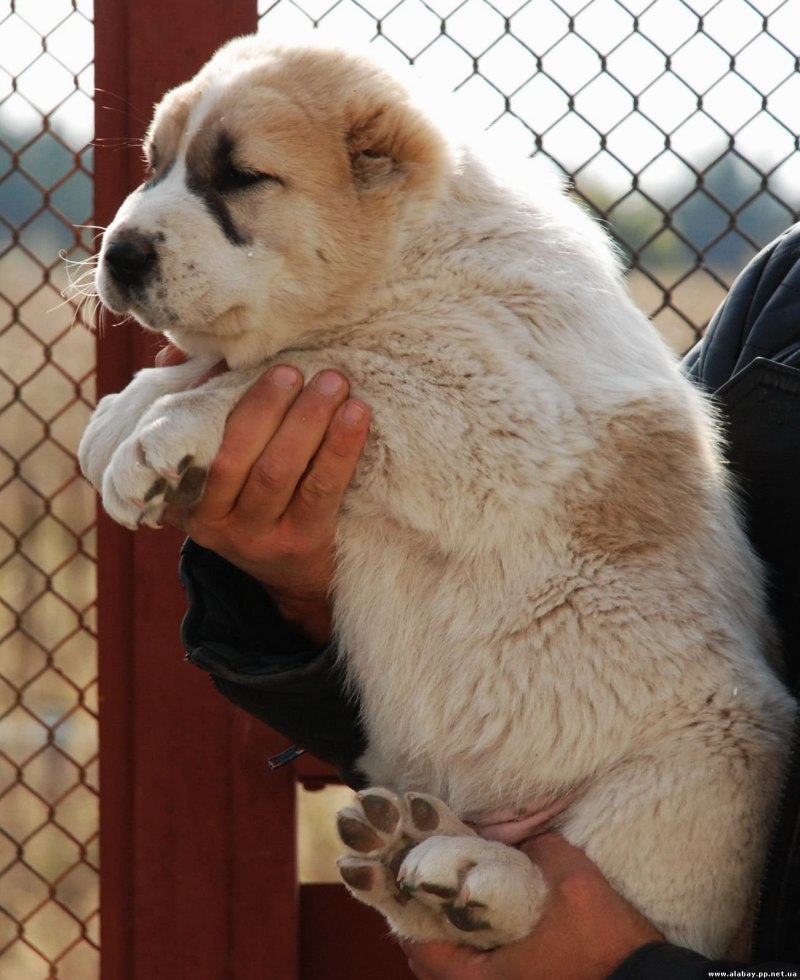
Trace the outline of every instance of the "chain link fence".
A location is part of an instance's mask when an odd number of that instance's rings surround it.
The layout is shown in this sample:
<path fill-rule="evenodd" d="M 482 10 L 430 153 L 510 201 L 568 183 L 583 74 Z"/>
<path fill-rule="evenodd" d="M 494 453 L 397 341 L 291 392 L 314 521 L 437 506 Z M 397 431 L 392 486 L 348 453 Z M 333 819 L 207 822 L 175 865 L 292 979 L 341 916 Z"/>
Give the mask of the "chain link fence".
<path fill-rule="evenodd" d="M 77 310 L 64 303 L 65 265 L 59 253 L 76 261 L 88 256 L 92 237 L 83 227 L 91 216 L 92 10 L 88 0 L 49 0 L 45 3 L 21 3 L 0 8 L 0 439 L 0 976 L 20 980 L 48 977 L 88 980 L 98 974 L 98 829 L 96 660 L 94 638 L 94 501 L 74 467 L 74 449 L 93 400 L 93 339 Z"/>
<path fill-rule="evenodd" d="M 82 308 L 62 303 L 66 257 L 78 263 L 91 253 L 92 0 L 7 0 L 0 7 L 0 637 L 0 976 L 24 980 L 47 977 L 90 980 L 98 975 L 97 742 L 93 496 L 77 475 L 73 453 L 93 400 L 93 340 Z M 276 0 L 259 0 L 260 30 L 270 36 L 301 39 L 314 29 L 343 41 L 369 42 L 389 61 L 410 61 L 441 88 L 454 90 L 467 115 L 512 155 L 543 154 L 571 181 L 574 192 L 607 224 L 629 262 L 632 292 L 678 351 L 690 347 L 742 264 L 797 216 L 800 205 L 800 35 L 800 0 L 528 0 Z"/>
<path fill-rule="evenodd" d="M 633 295 L 677 350 L 688 348 L 725 294 L 736 271 L 773 236 L 797 219 L 800 206 L 800 76 L 798 72 L 800 0 L 336 0 L 259 0 L 260 28 L 268 36 L 298 38 L 316 27 L 336 40 L 369 42 L 390 61 L 407 61 L 441 87 L 453 91 L 467 119 L 489 130 L 490 140 L 519 156 L 535 153 L 549 158 L 614 235 L 629 264 Z"/>

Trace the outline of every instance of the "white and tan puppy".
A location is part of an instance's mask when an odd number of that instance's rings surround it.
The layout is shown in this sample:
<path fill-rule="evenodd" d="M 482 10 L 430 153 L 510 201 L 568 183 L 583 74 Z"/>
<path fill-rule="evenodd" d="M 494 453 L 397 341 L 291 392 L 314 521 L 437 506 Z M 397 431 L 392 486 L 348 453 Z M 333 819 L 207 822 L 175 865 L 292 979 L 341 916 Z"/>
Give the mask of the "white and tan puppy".
<path fill-rule="evenodd" d="M 761 571 L 740 528 L 707 408 L 625 292 L 610 245 L 589 219 L 550 185 L 531 185 L 525 195 L 503 185 L 474 154 L 446 137 L 400 83 L 360 57 L 313 48 L 275 48 L 249 37 L 229 44 L 191 81 L 164 97 L 147 138 L 150 178 L 125 201 L 105 236 L 96 280 L 107 307 L 166 335 L 191 356 L 185 365 L 142 371 L 124 392 L 102 399 L 80 446 L 81 463 L 112 517 L 126 526 L 157 525 L 167 497 L 195 498 L 222 438 L 226 415 L 265 366 L 280 358 L 310 374 L 326 366 L 341 370 L 373 411 L 371 437 L 341 514 L 333 603 L 338 644 L 361 703 L 370 746 L 359 765 L 379 790 L 364 792 L 340 818 L 343 876 L 355 895 L 383 910 L 397 934 L 417 939 L 447 938 L 487 947 L 516 940 L 533 929 L 547 892 L 539 872 L 512 844 L 548 825 L 587 851 L 614 886 L 671 939 L 715 955 L 729 944 L 754 895 L 777 793 L 792 705 L 764 660 L 769 637 L 760 583 Z M 231 371 L 186 391 L 221 357 Z"/>

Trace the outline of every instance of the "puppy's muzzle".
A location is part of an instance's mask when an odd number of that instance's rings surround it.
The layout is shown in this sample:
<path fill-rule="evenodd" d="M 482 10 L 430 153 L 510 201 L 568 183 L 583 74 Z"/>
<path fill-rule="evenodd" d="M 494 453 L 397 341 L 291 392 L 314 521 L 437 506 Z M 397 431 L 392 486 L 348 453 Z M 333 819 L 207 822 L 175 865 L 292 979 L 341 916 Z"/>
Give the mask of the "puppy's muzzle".
<path fill-rule="evenodd" d="M 105 247 L 102 257 L 108 272 L 116 285 L 125 291 L 142 287 L 151 275 L 157 263 L 158 258 L 154 239 L 138 232 L 129 232 L 116 235 Z"/>

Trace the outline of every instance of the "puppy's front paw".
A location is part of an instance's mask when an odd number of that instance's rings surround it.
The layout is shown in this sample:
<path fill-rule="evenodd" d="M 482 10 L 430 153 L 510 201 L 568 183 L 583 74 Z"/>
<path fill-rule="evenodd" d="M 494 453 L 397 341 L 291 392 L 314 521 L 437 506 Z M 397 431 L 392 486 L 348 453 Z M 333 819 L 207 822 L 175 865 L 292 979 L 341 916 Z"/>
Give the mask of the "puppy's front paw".
<path fill-rule="evenodd" d="M 183 507 L 192 507 L 202 498 L 208 469 L 221 443 L 222 429 L 217 433 L 213 427 L 202 429 L 188 412 L 161 412 L 144 418 L 141 426 L 116 450 L 103 477 L 102 492 L 104 506 L 112 518 L 121 524 L 134 529 L 142 524 L 159 528 L 166 505 L 176 503 Z"/>
<path fill-rule="evenodd" d="M 501 844 L 481 839 L 440 801 L 424 794 L 409 794 L 401 798 L 384 789 L 371 789 L 357 795 L 355 805 L 338 813 L 338 831 L 349 852 L 338 861 L 341 876 L 354 896 L 382 911 L 397 934 L 417 941 L 448 940 L 488 949 L 521 939 L 529 933 L 538 916 L 546 892 L 541 873 L 522 853 Z"/>

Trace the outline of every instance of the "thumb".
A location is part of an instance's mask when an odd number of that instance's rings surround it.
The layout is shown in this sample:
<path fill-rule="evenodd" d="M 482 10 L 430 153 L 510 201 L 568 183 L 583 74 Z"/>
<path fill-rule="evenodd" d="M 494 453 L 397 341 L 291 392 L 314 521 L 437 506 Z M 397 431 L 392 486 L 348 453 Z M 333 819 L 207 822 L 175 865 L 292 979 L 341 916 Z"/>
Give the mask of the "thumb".
<path fill-rule="evenodd" d="M 155 357 L 154 362 L 156 367 L 161 367 L 170 366 L 182 363 L 187 360 L 187 355 L 181 350 L 171 343 L 167 343 L 167 345 L 159 350 Z"/>

